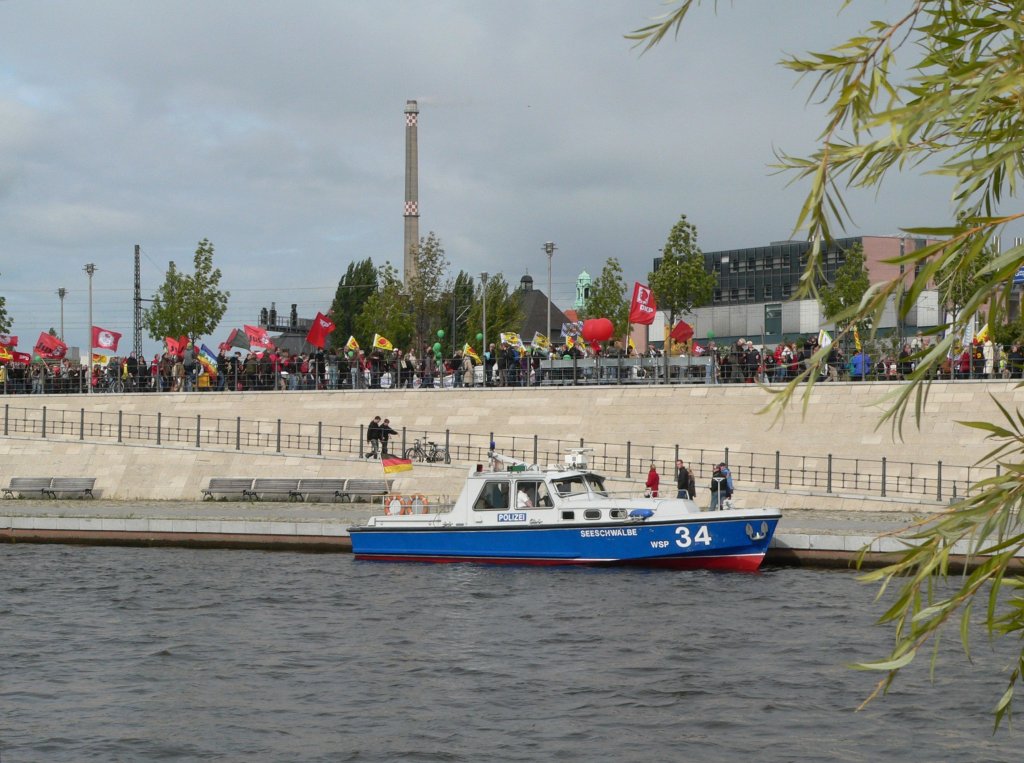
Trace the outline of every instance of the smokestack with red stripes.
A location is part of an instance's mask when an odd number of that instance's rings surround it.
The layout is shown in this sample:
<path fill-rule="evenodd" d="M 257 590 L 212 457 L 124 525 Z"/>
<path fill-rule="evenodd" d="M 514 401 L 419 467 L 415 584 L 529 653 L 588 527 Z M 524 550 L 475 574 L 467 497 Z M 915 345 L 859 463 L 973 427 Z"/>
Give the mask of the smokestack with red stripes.
<path fill-rule="evenodd" d="M 404 208 L 404 268 L 403 281 L 407 286 L 416 273 L 416 263 L 414 255 L 419 245 L 418 171 L 418 136 L 417 132 L 418 106 L 416 100 L 408 100 L 405 107 L 406 137 L 405 203 Z"/>

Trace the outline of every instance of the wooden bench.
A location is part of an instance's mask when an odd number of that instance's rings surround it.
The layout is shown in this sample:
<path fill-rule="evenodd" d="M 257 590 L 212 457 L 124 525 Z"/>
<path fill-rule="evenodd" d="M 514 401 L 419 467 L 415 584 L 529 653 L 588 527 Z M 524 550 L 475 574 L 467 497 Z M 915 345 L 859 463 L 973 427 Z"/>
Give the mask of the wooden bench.
<path fill-rule="evenodd" d="M 345 487 L 341 495 L 344 500 L 351 501 L 357 497 L 369 497 L 389 494 L 391 485 L 387 479 L 350 479 L 346 481 Z"/>
<path fill-rule="evenodd" d="M 223 494 L 230 495 L 239 494 L 244 498 L 251 499 L 255 496 L 252 490 L 253 478 L 218 478 L 210 478 L 208 486 L 201 490 L 203 496 L 203 500 L 212 500 L 216 494 Z"/>
<path fill-rule="evenodd" d="M 50 487 L 53 478 L 49 477 L 12 477 L 8 486 L 3 489 L 3 496 L 5 499 L 14 497 L 14 493 L 18 493 L 21 496 L 37 493 L 41 497 L 53 497 Z"/>
<path fill-rule="evenodd" d="M 97 478 L 69 477 L 53 477 L 49 490 L 50 497 L 56 497 L 57 493 L 64 494 L 77 493 L 82 498 L 87 497 L 94 498 L 93 489 Z"/>
<path fill-rule="evenodd" d="M 297 496 L 300 497 L 298 491 L 299 479 L 258 479 L 253 480 L 251 492 L 257 499 L 262 500 L 265 495 L 283 495 L 288 497 L 288 500 L 295 500 Z"/>
<path fill-rule="evenodd" d="M 300 500 L 304 500 L 309 496 L 324 496 L 331 497 L 334 501 L 338 501 L 344 494 L 346 482 L 346 479 L 335 479 L 327 478 L 325 479 L 301 479 L 296 490 L 293 495 Z"/>

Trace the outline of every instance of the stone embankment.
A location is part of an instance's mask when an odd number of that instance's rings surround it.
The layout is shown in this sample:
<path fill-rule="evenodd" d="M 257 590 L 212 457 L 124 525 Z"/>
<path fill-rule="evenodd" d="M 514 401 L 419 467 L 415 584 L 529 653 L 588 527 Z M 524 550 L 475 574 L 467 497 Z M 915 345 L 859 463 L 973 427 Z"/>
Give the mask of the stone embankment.
<path fill-rule="evenodd" d="M 989 449 L 982 431 L 958 425 L 961 420 L 998 420 L 997 400 L 1011 410 L 1024 401 L 1024 392 L 1005 382 L 934 383 L 924 403 L 920 428 L 909 413 L 900 438 L 878 421 L 886 398 L 898 390 L 894 384 L 823 384 L 780 416 L 762 412 L 771 397 L 763 390 L 749 386 L 645 387 L 163 394 L 159 395 L 16 396 L 2 398 L 9 417 L 25 414 L 25 409 L 73 412 L 200 416 L 204 419 L 277 419 L 336 427 L 356 427 L 378 414 L 411 431 L 555 437 L 590 443 L 631 442 L 642 454 L 642 447 L 680 447 L 684 456 L 699 450 L 800 453 L 812 458 L 890 459 L 894 462 L 972 464 Z M 0 438 L 0 486 L 19 476 L 95 476 L 98 501 L 5 501 L 0 508 L 0 535 L 10 539 L 199 543 L 344 549 L 347 527 L 375 510 L 372 505 L 229 503 L 200 503 L 200 491 L 212 477 L 346 478 L 381 477 L 379 464 L 347 455 L 237 450 L 229 443 L 195 448 L 181 442 L 156 444 L 83 437 L 73 429 L 59 433 L 11 432 Z M 875 535 L 942 508 L 946 502 L 927 497 L 905 498 L 809 488 L 780 489 L 738 483 L 739 506 L 778 506 L 787 511 L 775 545 L 798 562 L 825 554 L 843 563 Z M 450 498 L 459 492 L 468 463 L 422 464 L 397 478 L 394 491 Z"/>

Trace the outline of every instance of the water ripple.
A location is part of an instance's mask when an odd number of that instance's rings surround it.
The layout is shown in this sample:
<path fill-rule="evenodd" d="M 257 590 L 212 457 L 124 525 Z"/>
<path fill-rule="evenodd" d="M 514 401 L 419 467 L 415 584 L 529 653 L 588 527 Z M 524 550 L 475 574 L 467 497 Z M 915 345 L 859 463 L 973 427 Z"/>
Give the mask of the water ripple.
<path fill-rule="evenodd" d="M 850 662 L 883 655 L 892 635 L 872 624 L 881 608 L 851 573 L 769 568 L 756 575 L 654 572 L 644 570 L 495 568 L 466 565 L 359 564 L 347 556 L 254 552 L 15 545 L 0 546 L 0 579 L 7 581 L 0 616 L 4 676 L 0 684 L 0 760 L 11 762 L 195 760 L 283 761 L 647 761 L 755 759 L 761 761 L 1018 760 L 1023 738 L 1014 728 L 991 735 L 991 706 L 1002 691 L 1013 643 L 990 649 L 979 639 L 973 667 L 947 642 L 934 686 L 924 663 L 907 671 L 887 697 L 855 713 L 876 678 L 847 668 Z"/>

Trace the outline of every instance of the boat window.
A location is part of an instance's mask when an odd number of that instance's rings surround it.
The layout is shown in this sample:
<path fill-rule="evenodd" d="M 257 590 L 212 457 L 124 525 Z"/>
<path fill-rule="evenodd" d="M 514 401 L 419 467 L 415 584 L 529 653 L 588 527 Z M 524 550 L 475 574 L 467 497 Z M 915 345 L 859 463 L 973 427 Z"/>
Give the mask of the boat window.
<path fill-rule="evenodd" d="M 591 489 L 596 495 L 607 496 L 607 492 L 604 485 L 603 478 L 600 477 L 594 474 L 588 474 L 587 477 Z"/>
<path fill-rule="evenodd" d="M 628 517 L 628 512 L 624 509 L 612 509 L 609 513 L 610 517 L 614 519 L 624 519 Z"/>
<path fill-rule="evenodd" d="M 595 520 L 600 519 L 602 514 L 601 510 L 597 509 L 587 509 L 584 514 L 584 518 L 588 520 Z"/>
<path fill-rule="evenodd" d="M 568 496 L 584 494 L 588 492 L 586 481 L 582 475 L 558 479 L 552 483 L 555 490 L 559 496 Z"/>
<path fill-rule="evenodd" d="M 570 521 L 575 519 L 574 511 L 567 510 L 561 512 L 561 520 L 568 520 Z"/>
<path fill-rule="evenodd" d="M 547 508 L 553 505 L 546 483 L 542 481 L 532 480 L 519 480 L 516 487 L 517 493 L 516 508 Z"/>
<path fill-rule="evenodd" d="M 510 483 L 506 480 L 488 480 L 484 484 L 478 497 L 473 506 L 474 510 L 488 510 L 493 509 L 504 510 L 509 508 Z"/>

